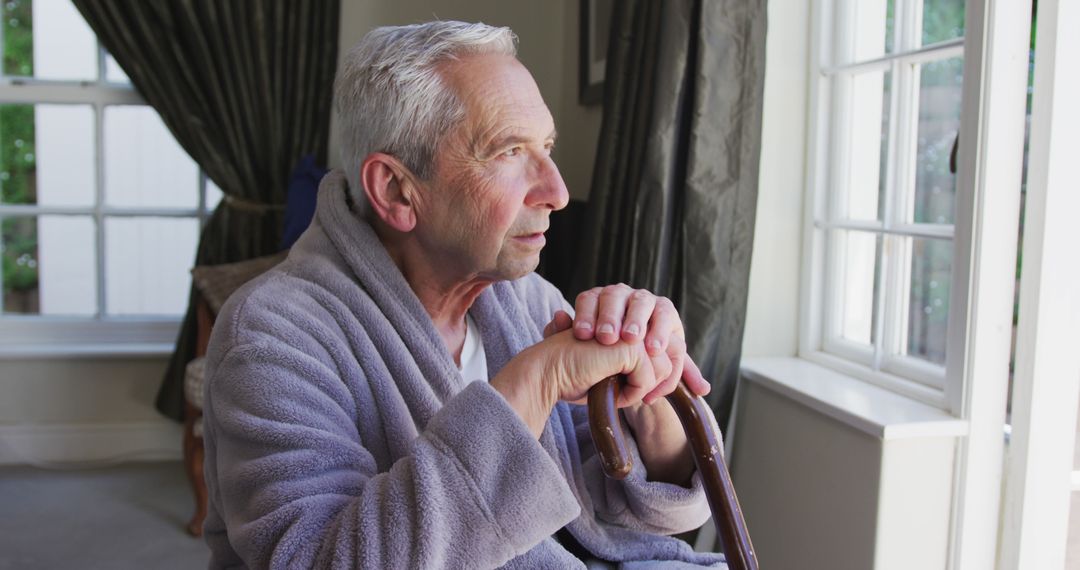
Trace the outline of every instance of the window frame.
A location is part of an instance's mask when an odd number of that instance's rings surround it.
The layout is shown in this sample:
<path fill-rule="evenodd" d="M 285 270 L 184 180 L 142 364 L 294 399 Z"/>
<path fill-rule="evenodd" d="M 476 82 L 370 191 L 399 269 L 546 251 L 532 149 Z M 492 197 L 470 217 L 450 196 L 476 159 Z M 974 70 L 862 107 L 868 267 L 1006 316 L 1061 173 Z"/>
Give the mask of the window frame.
<path fill-rule="evenodd" d="M 957 158 L 957 187 L 950 320 L 944 389 L 936 392 L 899 378 L 865 375 L 865 368 L 820 351 L 823 242 L 813 217 L 824 207 L 825 171 L 814 153 L 823 141 L 821 118 L 827 101 L 815 63 L 822 61 L 823 39 L 831 37 L 833 24 L 830 10 L 835 0 L 815 0 L 810 32 L 806 193 L 803 216 L 803 264 L 800 285 L 799 357 L 835 368 L 845 374 L 928 403 L 935 404 L 966 423 L 968 436 L 958 439 L 952 498 L 952 512 L 947 567 L 959 570 L 990 568 L 998 563 L 999 528 L 1018 524 L 1002 511 L 1002 486 L 1005 461 L 1005 411 L 1010 386 L 1009 373 L 1020 204 L 1020 185 L 1022 179 L 1030 33 L 1031 0 L 967 0 L 965 12 L 964 65 L 960 143 Z"/>
<path fill-rule="evenodd" d="M 799 356 L 938 408 L 952 410 L 960 388 L 950 374 L 948 355 L 963 346 L 963 328 L 953 306 L 967 303 L 966 288 L 957 281 L 956 265 L 963 262 L 962 254 L 970 248 L 970 240 L 956 233 L 956 224 L 905 223 L 895 214 L 909 207 L 908 194 L 891 188 L 898 175 L 890 171 L 885 178 L 888 187 L 881 197 L 884 211 L 878 220 L 845 220 L 841 208 L 846 197 L 844 183 L 833 182 L 849 172 L 844 158 L 848 135 L 841 126 L 852 119 L 844 102 L 850 95 L 836 85 L 854 74 L 879 71 L 893 74 L 891 85 L 888 158 L 881 168 L 901 168 L 900 178 L 914 176 L 918 112 L 912 112 L 919 99 L 919 69 L 900 71 L 905 66 L 964 57 L 967 36 L 919 46 L 922 30 L 921 3 L 897 0 L 894 50 L 875 58 L 840 64 L 838 54 L 855 52 L 850 38 L 842 30 L 856 27 L 854 11 L 857 3 L 843 0 L 822 0 L 816 3 L 811 34 L 807 178 L 807 199 L 804 214 L 803 264 L 800 288 Z M 937 365 L 901 353 L 891 354 L 884 347 L 897 347 L 908 319 L 903 308 L 910 294 L 911 237 L 952 241 L 952 274 L 945 365 Z M 842 241 L 830 235 L 845 230 L 868 232 L 876 237 L 877 278 L 884 292 L 874 298 L 876 318 L 870 347 L 839 336 L 839 286 Z M 957 217 L 965 202 L 958 163 L 955 212 Z M 961 111 L 960 130 L 974 130 L 972 117 Z M 902 18 L 919 26 L 903 26 Z M 914 181 L 903 181 L 914 192 Z"/>
<path fill-rule="evenodd" d="M 108 54 L 97 41 L 97 80 L 58 80 L 0 74 L 0 104 L 40 104 L 89 105 L 93 108 L 94 142 L 94 202 L 88 206 L 68 207 L 0 203 L 0 217 L 35 217 L 45 215 L 90 216 L 95 224 L 96 309 L 94 315 L 80 316 L 4 314 L 0 306 L 0 358 L 19 358 L 49 356 L 110 355 L 164 355 L 172 352 L 183 316 L 133 315 L 110 315 L 106 313 L 106 286 L 105 219 L 119 217 L 196 219 L 202 230 L 213 211 L 207 203 L 209 180 L 198 165 L 198 200 L 195 208 L 118 207 L 106 205 L 104 171 L 104 123 L 106 108 L 113 106 L 149 106 L 130 83 L 111 81 L 107 78 Z"/>

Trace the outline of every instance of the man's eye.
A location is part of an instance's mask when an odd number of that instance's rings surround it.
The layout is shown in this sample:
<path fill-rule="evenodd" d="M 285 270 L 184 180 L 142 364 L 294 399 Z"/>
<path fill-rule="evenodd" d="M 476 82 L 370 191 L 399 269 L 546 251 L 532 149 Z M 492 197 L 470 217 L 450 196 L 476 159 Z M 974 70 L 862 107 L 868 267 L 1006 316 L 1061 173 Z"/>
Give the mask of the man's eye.
<path fill-rule="evenodd" d="M 518 156 L 521 152 L 521 147 L 513 147 L 503 152 L 503 156 L 508 157 L 513 157 Z"/>

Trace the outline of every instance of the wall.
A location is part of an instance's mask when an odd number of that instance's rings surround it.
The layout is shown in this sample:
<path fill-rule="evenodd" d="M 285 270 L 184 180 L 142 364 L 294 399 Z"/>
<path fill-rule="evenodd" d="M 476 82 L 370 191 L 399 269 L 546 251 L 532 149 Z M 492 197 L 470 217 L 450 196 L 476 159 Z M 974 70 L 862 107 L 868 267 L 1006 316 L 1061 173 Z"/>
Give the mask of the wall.
<path fill-rule="evenodd" d="M 367 31 L 377 26 L 411 24 L 438 18 L 446 20 L 481 21 L 488 24 L 511 27 L 519 38 L 519 58 L 533 75 L 554 118 L 560 136 L 553 156 L 561 171 L 572 198 L 582 200 L 587 198 L 601 117 L 600 106 L 584 107 L 578 103 L 579 18 L 578 3 L 569 1 L 543 2 L 511 2 L 496 0 L 399 0 L 392 2 L 362 2 L 358 0 L 343 0 L 340 37 L 341 53 L 359 41 Z M 340 166 L 336 136 L 331 138 L 331 165 Z"/>
<path fill-rule="evenodd" d="M 794 356 L 797 349 L 799 288 L 803 207 L 806 166 L 807 90 L 809 55 L 810 2 L 803 0 L 770 0 L 768 4 L 768 26 L 759 189 L 754 244 L 750 275 L 746 325 L 743 347 L 743 357 L 772 356 Z"/>
<path fill-rule="evenodd" d="M 880 444 L 871 437 L 752 382 L 744 382 L 740 390 L 738 426 L 734 432 L 732 474 L 761 567 L 773 569 L 819 568 L 865 570 L 873 567 L 874 553 L 873 545 L 877 522 L 874 509 L 865 507 L 876 496 L 880 471 Z M 823 528 L 816 531 L 808 528 L 808 520 Z M 855 497 L 862 500 L 837 501 L 836 497 Z"/>
<path fill-rule="evenodd" d="M 861 570 L 930 569 L 946 567 L 956 438 L 950 435 L 871 435 L 783 393 L 758 379 L 743 382 L 740 393 L 738 424 L 733 435 L 732 474 L 762 568 L 780 569 L 820 568 Z"/>
<path fill-rule="evenodd" d="M 0 464 L 47 464 L 60 463 L 95 464 L 118 460 L 180 458 L 180 426 L 160 416 L 152 404 L 166 365 L 166 357 L 156 356 L 142 358 L 88 358 L 13 359 L 0 361 Z"/>

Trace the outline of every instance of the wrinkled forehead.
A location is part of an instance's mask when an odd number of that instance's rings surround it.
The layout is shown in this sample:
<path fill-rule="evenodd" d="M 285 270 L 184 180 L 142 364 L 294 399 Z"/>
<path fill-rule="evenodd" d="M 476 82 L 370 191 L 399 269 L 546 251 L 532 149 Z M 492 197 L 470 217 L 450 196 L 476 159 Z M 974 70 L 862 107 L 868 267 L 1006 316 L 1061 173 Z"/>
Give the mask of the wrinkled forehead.
<path fill-rule="evenodd" d="M 479 56 L 468 56 L 446 64 L 442 71 L 445 79 L 458 96 L 465 109 L 461 134 L 474 144 L 483 145 L 487 139 L 509 130 L 517 132 L 524 136 L 542 139 L 554 130 L 554 121 L 531 74 L 515 57 L 502 55 L 483 55 Z"/>

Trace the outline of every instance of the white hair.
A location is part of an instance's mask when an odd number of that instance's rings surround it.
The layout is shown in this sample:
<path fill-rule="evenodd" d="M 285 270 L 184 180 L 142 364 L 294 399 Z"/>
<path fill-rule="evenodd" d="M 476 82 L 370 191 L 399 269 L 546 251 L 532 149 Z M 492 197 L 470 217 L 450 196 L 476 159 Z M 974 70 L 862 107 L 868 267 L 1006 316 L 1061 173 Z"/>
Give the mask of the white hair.
<path fill-rule="evenodd" d="M 375 151 L 393 155 L 423 181 L 432 176 L 434 151 L 441 138 L 465 117 L 464 106 L 450 87 L 443 80 L 437 68 L 440 63 L 463 56 L 492 54 L 516 56 L 516 37 L 509 28 L 452 21 L 435 21 L 416 25 L 379 27 L 369 32 L 345 55 L 335 82 L 335 101 L 341 138 L 341 155 L 354 205 L 363 210 L 368 206 L 360 178 L 360 168 L 365 158 Z"/>

